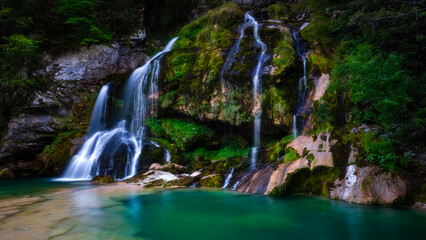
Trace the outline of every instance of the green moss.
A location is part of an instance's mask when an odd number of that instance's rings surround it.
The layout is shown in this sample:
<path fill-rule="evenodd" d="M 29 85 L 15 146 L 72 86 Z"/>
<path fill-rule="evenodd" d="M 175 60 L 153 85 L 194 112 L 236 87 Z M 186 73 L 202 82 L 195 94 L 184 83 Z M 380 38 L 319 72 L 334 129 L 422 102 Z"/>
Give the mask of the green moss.
<path fill-rule="evenodd" d="M 276 68 L 275 73 L 276 75 L 280 75 L 295 63 L 296 57 L 293 46 L 294 42 L 293 38 L 289 32 L 290 31 L 282 33 L 281 37 L 278 42 L 277 46 L 273 49 L 274 57 L 273 55 L 273 60 L 272 62 L 274 67 Z"/>
<path fill-rule="evenodd" d="M 239 23 L 240 23 L 244 14 L 235 3 L 227 3 L 219 7 L 208 12 L 207 14 L 193 22 L 183 27 L 179 34 L 179 38 L 175 45 L 175 49 L 182 49 L 196 47 L 206 48 L 211 46 L 222 47 L 229 47 L 232 43 L 229 39 L 233 37 L 230 29 L 234 27 Z"/>
<path fill-rule="evenodd" d="M 321 195 L 326 197 L 330 197 L 329 192 L 329 188 L 333 183 L 339 176 L 340 171 L 336 169 L 327 167 L 320 166 L 311 171 L 309 168 L 305 168 L 299 169 L 292 173 L 288 175 L 286 181 L 283 185 L 275 187 L 271 192 L 271 195 L 276 196 L 288 194 L 299 193 L 303 193 Z"/>
<path fill-rule="evenodd" d="M 113 177 L 108 175 L 109 176 L 96 176 L 93 178 L 92 178 L 91 182 L 94 182 L 107 184 L 114 183 L 114 179 Z"/>
<path fill-rule="evenodd" d="M 271 163 L 276 161 L 285 154 L 286 146 L 294 139 L 293 135 L 288 135 L 281 140 L 270 147 L 268 149 L 266 155 L 267 156 L 266 158 L 268 162 L 272 162 Z"/>
<path fill-rule="evenodd" d="M 52 170 L 53 174 L 59 174 L 62 169 L 66 166 L 71 157 L 70 152 L 73 145 L 72 140 L 82 136 L 83 132 L 79 130 L 72 130 L 72 131 L 60 133 L 51 145 L 46 146 L 40 156 L 47 168 Z"/>
<path fill-rule="evenodd" d="M 290 10 L 288 6 L 280 2 L 269 6 L 267 9 L 270 15 L 270 18 L 275 19 L 280 19 L 289 15 L 290 14 Z"/>
<path fill-rule="evenodd" d="M 332 35 L 331 28 L 330 19 L 324 16 L 318 16 L 310 22 L 310 24 L 300 31 L 303 38 L 304 39 L 311 42 L 314 42 L 319 40 L 327 42 L 331 40 L 331 33 Z"/>
<path fill-rule="evenodd" d="M 285 151 L 285 153 L 283 161 L 284 163 L 288 163 L 296 160 L 302 157 L 297 153 L 297 151 L 292 148 L 286 148 Z"/>
<path fill-rule="evenodd" d="M 152 134 L 156 137 L 164 137 L 168 139 L 172 142 L 178 145 L 179 147 L 186 148 L 190 147 L 196 143 L 203 143 L 207 142 L 215 136 L 214 131 L 202 125 L 200 125 L 194 122 L 186 121 L 178 119 L 150 119 L 147 121 L 147 125 L 150 129 Z"/>
<path fill-rule="evenodd" d="M 312 66 L 318 66 L 319 70 L 323 73 L 328 73 L 331 71 L 332 65 L 332 60 L 326 57 L 325 57 L 318 53 L 315 52 L 310 55 L 310 61 Z"/>
<path fill-rule="evenodd" d="M 200 185 L 203 187 L 214 187 L 218 188 L 223 186 L 223 182 L 224 180 L 222 176 L 218 175 L 216 175 L 206 178 L 204 178 L 200 180 Z"/>

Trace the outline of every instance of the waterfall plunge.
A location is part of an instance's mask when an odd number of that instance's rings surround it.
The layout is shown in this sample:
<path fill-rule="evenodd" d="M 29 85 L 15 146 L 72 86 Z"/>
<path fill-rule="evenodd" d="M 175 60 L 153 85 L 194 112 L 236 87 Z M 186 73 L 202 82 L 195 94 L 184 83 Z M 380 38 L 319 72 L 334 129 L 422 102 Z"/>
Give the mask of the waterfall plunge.
<path fill-rule="evenodd" d="M 123 156 L 122 151 L 126 152 L 124 159 L 119 158 L 124 168 L 118 175 L 115 171 L 113 175 L 120 179 L 130 178 L 136 174 L 138 169 L 139 159 L 142 149 L 142 144 L 144 139 L 145 121 L 148 115 L 155 116 L 157 111 L 158 91 L 158 80 L 160 69 L 160 62 L 163 55 L 171 50 L 177 38 L 173 38 L 162 51 L 157 54 L 143 66 L 135 70 L 130 77 L 124 90 L 124 114 L 121 121 L 112 129 L 106 131 L 106 117 L 109 85 L 107 84 L 102 88 L 95 105 L 89 127 L 88 138 L 77 154 L 72 159 L 63 176 L 60 180 L 89 180 L 96 175 L 100 175 L 101 158 L 110 158 L 108 162 L 108 168 L 114 168 L 113 158 L 118 154 Z"/>

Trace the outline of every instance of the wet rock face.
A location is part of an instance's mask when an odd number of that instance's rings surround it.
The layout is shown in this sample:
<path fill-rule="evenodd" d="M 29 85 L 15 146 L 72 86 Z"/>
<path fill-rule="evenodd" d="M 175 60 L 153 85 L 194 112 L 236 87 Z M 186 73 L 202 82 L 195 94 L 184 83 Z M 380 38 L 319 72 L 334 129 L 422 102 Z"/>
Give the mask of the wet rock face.
<path fill-rule="evenodd" d="M 353 165 L 349 165 L 346 170 L 346 174 L 344 179 L 339 179 L 335 181 L 335 188 L 331 190 L 330 194 L 331 198 L 343 200 L 354 203 L 365 204 L 378 204 L 389 205 L 396 204 L 399 200 L 404 198 L 407 191 L 407 183 L 400 177 L 389 172 L 385 172 L 377 167 L 360 167 Z"/>
<path fill-rule="evenodd" d="M 35 159 L 35 155 L 41 152 L 45 145 L 49 144 L 56 136 L 58 129 L 59 122 L 50 115 L 44 115 L 28 114 L 24 113 L 12 119 L 9 123 L 8 130 L 2 140 L 2 143 L 0 149 L 0 165 L 15 160 L 31 160 Z"/>

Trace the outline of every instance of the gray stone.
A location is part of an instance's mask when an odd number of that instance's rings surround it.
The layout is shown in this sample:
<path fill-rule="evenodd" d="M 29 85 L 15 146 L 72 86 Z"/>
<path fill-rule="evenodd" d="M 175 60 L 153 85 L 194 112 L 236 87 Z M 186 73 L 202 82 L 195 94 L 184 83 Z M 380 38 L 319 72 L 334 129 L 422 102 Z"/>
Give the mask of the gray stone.
<path fill-rule="evenodd" d="M 385 172 L 381 169 L 377 167 L 359 167 L 355 165 L 347 166 L 345 178 L 336 180 L 334 183 L 336 187 L 330 191 L 331 198 L 338 199 L 354 203 L 363 204 L 374 204 L 391 205 L 395 203 L 395 201 L 405 196 L 407 189 L 407 183 L 400 177 L 389 172 Z"/>

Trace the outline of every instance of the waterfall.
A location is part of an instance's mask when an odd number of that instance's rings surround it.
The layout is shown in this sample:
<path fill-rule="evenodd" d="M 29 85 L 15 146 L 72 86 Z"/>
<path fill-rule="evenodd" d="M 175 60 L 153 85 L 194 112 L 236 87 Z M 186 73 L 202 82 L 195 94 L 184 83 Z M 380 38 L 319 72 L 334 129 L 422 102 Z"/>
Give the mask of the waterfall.
<path fill-rule="evenodd" d="M 303 129 L 304 123 L 304 119 L 298 116 L 298 115 L 305 102 L 306 95 L 307 89 L 306 56 L 306 50 L 304 45 L 303 44 L 302 39 L 300 35 L 300 31 L 308 25 L 310 23 L 305 23 L 299 28 L 301 29 L 296 30 L 292 27 L 293 34 L 296 44 L 297 51 L 298 55 L 302 58 L 303 64 L 304 73 L 303 77 L 299 79 L 298 94 L 297 103 L 295 111 L 293 117 L 293 134 L 295 138 L 298 135 L 300 130 Z"/>
<path fill-rule="evenodd" d="M 167 163 L 171 162 L 171 156 L 170 152 L 166 149 L 164 151 L 165 155 L 164 156 L 165 160 Z"/>
<path fill-rule="evenodd" d="M 248 21 L 251 22 L 254 28 L 254 36 L 257 46 L 261 49 L 261 53 L 258 59 L 258 61 L 253 79 L 253 110 L 252 110 L 254 117 L 254 125 L 253 134 L 254 138 L 253 142 L 253 146 L 251 150 L 251 169 L 254 169 L 256 165 L 257 157 L 260 144 L 261 122 L 262 106 L 261 100 L 262 88 L 260 80 L 263 73 L 263 65 L 267 47 L 261 40 L 259 36 L 259 25 L 257 21 L 253 17 L 246 13 L 246 18 L 248 18 Z"/>
<path fill-rule="evenodd" d="M 100 92 L 95 103 L 95 105 L 92 114 L 87 135 L 90 136 L 99 131 L 103 131 L 106 127 L 107 102 L 108 102 L 109 87 L 109 83 L 102 87 Z"/>
<path fill-rule="evenodd" d="M 156 116 L 157 112 L 157 103 L 159 95 L 158 88 L 158 79 L 160 71 L 160 62 L 162 57 L 171 50 L 177 38 L 173 38 L 165 48 L 140 68 L 136 69 L 130 76 L 123 92 L 125 109 L 121 121 L 117 123 L 115 127 L 111 129 L 106 129 L 105 118 L 107 111 L 107 105 L 109 85 L 107 84 L 102 88 L 95 105 L 89 128 L 88 138 L 75 156 L 71 160 L 61 180 L 89 180 L 93 177 L 114 167 L 112 175 L 116 178 L 121 179 L 129 178 L 133 176 L 137 173 L 139 165 L 139 160 L 142 150 L 142 145 L 145 138 L 144 134 L 145 130 L 145 121 L 148 116 Z M 118 158 L 117 163 L 114 162 L 114 158 Z"/>
<path fill-rule="evenodd" d="M 232 65 L 236 60 L 235 59 L 236 56 L 241 50 L 240 46 L 241 42 L 245 35 L 245 30 L 249 27 L 253 26 L 253 20 L 254 20 L 247 12 L 245 15 L 245 21 L 243 25 L 242 24 L 239 37 L 237 40 L 231 48 L 228 54 L 228 56 L 222 68 L 220 73 L 220 77 L 222 88 L 222 94 L 225 94 L 228 83 L 224 76 L 225 73 L 229 70 Z"/>
<path fill-rule="evenodd" d="M 225 180 L 225 182 L 222 188 L 223 189 L 225 189 L 229 184 L 234 172 L 234 168 L 232 168 L 230 174 L 228 174 Z"/>

